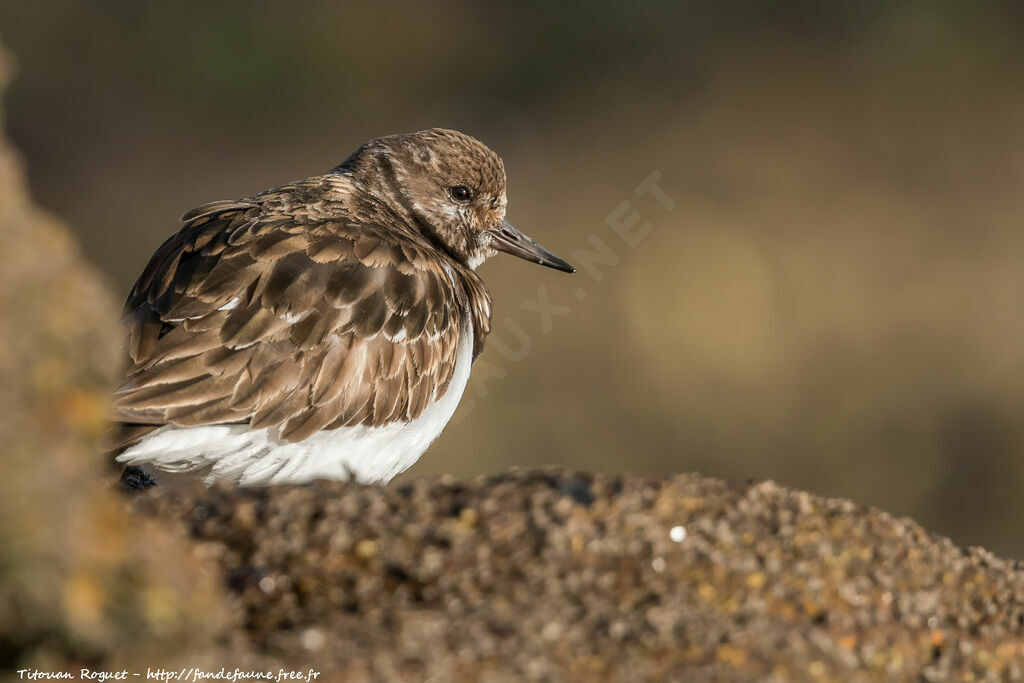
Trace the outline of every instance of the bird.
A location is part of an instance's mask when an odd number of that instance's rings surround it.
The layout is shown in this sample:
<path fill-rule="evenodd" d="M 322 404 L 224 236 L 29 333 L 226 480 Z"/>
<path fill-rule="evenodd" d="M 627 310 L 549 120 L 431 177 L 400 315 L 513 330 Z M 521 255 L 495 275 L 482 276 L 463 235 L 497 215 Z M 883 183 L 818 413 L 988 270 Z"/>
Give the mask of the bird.
<path fill-rule="evenodd" d="M 158 248 L 128 294 L 122 318 L 127 331 L 127 367 L 123 383 L 114 393 L 115 460 L 124 467 L 121 479 L 143 488 L 179 477 L 252 486 L 308 482 L 319 478 L 384 484 L 417 461 L 452 418 L 490 329 L 492 299 L 476 269 L 499 251 L 570 274 L 574 268 L 507 221 L 506 173 L 501 157 L 478 140 L 455 130 L 436 128 L 371 139 L 330 171 L 235 200 L 212 201 L 183 214 L 180 229 Z"/>

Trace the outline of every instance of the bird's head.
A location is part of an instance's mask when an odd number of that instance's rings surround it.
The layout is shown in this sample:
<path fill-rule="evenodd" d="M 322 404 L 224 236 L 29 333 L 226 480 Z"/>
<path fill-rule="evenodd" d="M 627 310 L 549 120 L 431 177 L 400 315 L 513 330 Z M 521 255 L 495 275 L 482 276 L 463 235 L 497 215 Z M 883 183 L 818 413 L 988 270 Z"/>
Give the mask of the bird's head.
<path fill-rule="evenodd" d="M 469 267 L 474 268 L 500 251 L 565 272 L 575 272 L 573 267 L 525 235 L 505 219 L 507 201 L 505 167 L 498 155 L 473 137 L 451 130 L 436 128 L 413 133 L 387 136 L 368 141 L 334 171 L 349 174 L 358 185 L 400 208 L 413 218 L 416 228 L 427 238 Z"/>

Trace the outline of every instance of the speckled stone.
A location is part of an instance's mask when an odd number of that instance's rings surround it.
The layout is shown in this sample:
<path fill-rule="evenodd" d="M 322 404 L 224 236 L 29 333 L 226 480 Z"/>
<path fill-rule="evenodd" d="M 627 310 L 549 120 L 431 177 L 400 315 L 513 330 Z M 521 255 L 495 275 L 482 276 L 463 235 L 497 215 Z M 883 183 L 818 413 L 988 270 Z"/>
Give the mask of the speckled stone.
<path fill-rule="evenodd" d="M 193 663 L 208 662 L 203 656 L 229 622 L 220 583 L 192 553 L 188 544 L 156 520 L 137 520 L 123 514 L 123 504 L 102 480 L 112 475 L 102 453 L 105 432 L 109 429 L 109 396 L 117 371 L 121 331 L 117 322 L 117 308 L 100 275 L 86 262 L 67 228 L 33 203 L 28 193 L 20 157 L 0 133 L 0 331 L 0 608 L 0 680 L 19 680 L 13 672 L 24 666 L 48 671 L 77 671 L 77 666 L 142 668 L 176 664 L 184 652 Z M 13 69 L 13 60 L 0 47 L 0 96 Z"/>
<path fill-rule="evenodd" d="M 239 661 L 312 665 L 340 680 L 628 681 L 877 680 L 1024 680 L 1024 574 L 1019 566 L 978 549 L 964 550 L 908 521 L 843 500 L 826 499 L 770 483 L 732 484 L 691 474 L 659 479 L 526 470 L 462 483 L 447 479 L 418 480 L 387 488 L 321 482 L 305 487 L 145 492 L 132 501 L 136 514 L 179 520 L 205 554 L 221 564 L 225 584 L 245 615 L 229 657 Z"/>

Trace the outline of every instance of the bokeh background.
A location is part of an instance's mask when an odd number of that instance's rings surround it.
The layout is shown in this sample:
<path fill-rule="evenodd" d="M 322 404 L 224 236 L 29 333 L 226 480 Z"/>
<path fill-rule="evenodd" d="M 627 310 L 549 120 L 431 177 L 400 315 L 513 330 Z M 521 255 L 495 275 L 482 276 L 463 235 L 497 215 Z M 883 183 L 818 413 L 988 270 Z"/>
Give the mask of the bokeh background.
<path fill-rule="evenodd" d="M 495 296 L 495 329 L 455 422 L 408 476 L 447 472 L 462 476 L 537 465 L 652 474 L 695 470 L 732 479 L 765 478 L 910 515 L 961 544 L 982 544 L 1004 555 L 1024 557 L 1024 365 L 1021 350 L 1024 330 L 1024 5 L 1017 2 L 805 2 L 497 3 L 69 2 L 0 1 L 0 34 L 19 64 L 8 100 L 9 132 L 24 154 L 36 198 L 75 227 L 87 253 L 122 295 L 184 210 L 213 199 L 234 198 L 330 168 L 370 136 L 435 126 L 457 127 L 484 140 L 504 156 L 510 180 L 510 219 L 558 254 L 585 263 L 600 246 L 604 262 L 570 277 L 505 257 L 481 269 Z M 629 246 L 608 224 L 635 215 L 639 242 Z M 669 201 L 634 190 L 654 172 Z M 540 294 L 558 307 L 546 322 L 533 310 Z"/>

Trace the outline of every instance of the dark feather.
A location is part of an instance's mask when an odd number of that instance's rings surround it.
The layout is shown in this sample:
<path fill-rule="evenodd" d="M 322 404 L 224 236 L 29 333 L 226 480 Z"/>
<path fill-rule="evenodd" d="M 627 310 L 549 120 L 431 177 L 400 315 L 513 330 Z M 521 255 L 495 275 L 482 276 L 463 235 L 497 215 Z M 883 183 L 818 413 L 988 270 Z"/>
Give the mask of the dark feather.
<path fill-rule="evenodd" d="M 283 438 L 302 439 L 316 431 L 360 424 L 374 426 L 418 417 L 452 377 L 465 306 L 468 301 L 478 350 L 482 345 L 490 315 L 490 299 L 475 273 L 434 250 L 415 229 L 394 224 L 395 216 L 377 202 L 362 201 L 341 176 L 311 179 L 241 201 L 214 202 L 188 212 L 182 229 L 159 248 L 134 287 L 125 306 L 131 364 L 126 382 L 117 392 L 116 409 L 124 425 L 120 444 L 125 445 L 161 424 L 189 425 L 249 422 L 254 427 L 280 426 Z"/>

